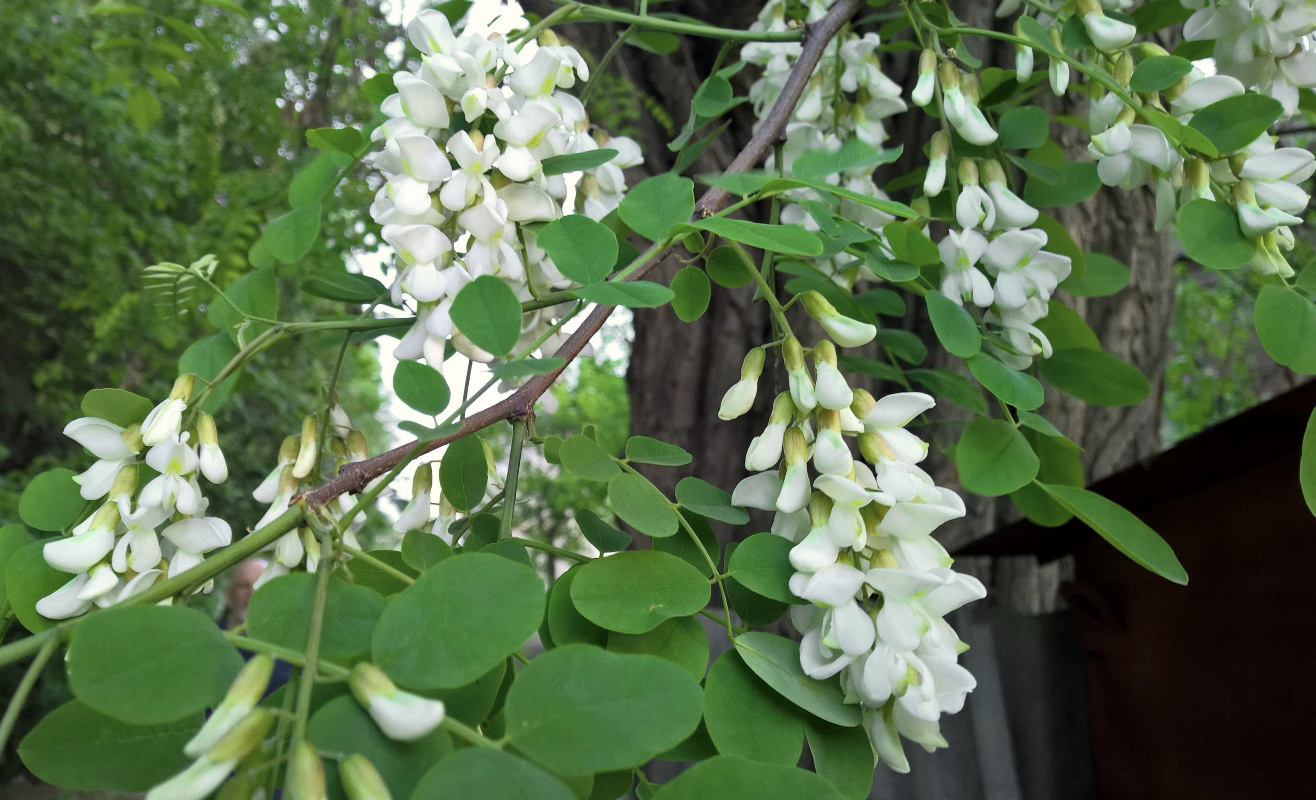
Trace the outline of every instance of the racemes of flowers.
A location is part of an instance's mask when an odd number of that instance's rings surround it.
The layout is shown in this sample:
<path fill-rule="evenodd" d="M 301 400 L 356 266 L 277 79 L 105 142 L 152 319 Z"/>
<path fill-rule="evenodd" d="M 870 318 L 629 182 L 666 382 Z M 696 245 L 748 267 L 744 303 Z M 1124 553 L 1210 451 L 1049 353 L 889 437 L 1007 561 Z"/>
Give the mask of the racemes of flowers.
<path fill-rule="evenodd" d="M 63 432 L 99 459 L 76 479 L 83 500 L 101 502 L 99 507 L 71 530 L 71 535 L 44 545 L 44 559 L 54 569 L 75 576 L 60 588 L 36 603 L 36 611 L 48 619 L 65 619 L 83 614 L 94 606 L 107 607 L 147 590 L 158 581 L 176 575 L 202 562 L 206 553 L 231 543 L 232 529 L 223 519 L 206 515 L 209 503 L 202 491 L 201 478 L 212 484 L 223 483 L 229 475 L 213 419 L 204 412 L 196 414 L 194 424 L 183 427 L 194 383 L 192 375 L 178 378 L 168 398 L 152 409 L 145 419 L 126 428 L 102 418 L 85 417 L 70 421 Z M 214 583 L 208 580 L 199 590 L 208 592 Z M 155 477 L 145 478 L 143 467 L 148 468 Z"/>
<path fill-rule="evenodd" d="M 882 72 L 876 52 L 882 41 L 876 32 L 861 36 L 849 30 L 834 38 L 814 71 L 786 129 L 784 142 L 780 148 L 782 163 L 777 165 L 775 154 L 767 160 L 766 168 L 779 168 L 786 177 L 794 175 L 797 160 L 808 151 L 839 150 L 852 139 L 879 149 L 889 137 L 883 121 L 906 110 L 900 87 Z M 799 42 L 746 44 L 741 53 L 744 61 L 762 67 L 762 71 L 747 94 L 759 121 L 779 95 L 802 49 Z M 839 284 L 850 288 L 859 278 L 877 279 L 863 260 L 841 252 L 810 259 L 812 264 Z M 871 160 L 826 177 L 825 181 L 863 197 L 881 201 L 889 199 L 874 180 Z M 852 199 L 828 199 L 834 205 L 827 211 L 876 232 L 895 217 L 877 208 Z M 788 191 L 785 196 L 798 202 L 784 202 L 779 213 L 782 223 L 797 223 L 818 232 L 821 223 L 800 202 L 819 203 L 819 197 L 813 190 L 804 188 Z M 750 30 L 772 32 L 788 31 L 792 24 L 786 0 L 769 0 Z M 803 4 L 803 18 L 794 22 L 817 22 L 831 4 L 812 0 Z"/>
<path fill-rule="evenodd" d="M 945 614 L 986 594 L 980 581 L 951 570 L 952 559 L 931 534 L 942 523 L 965 515 L 965 504 L 953 491 L 939 486 L 919 466 L 929 447 L 904 427 L 935 404 L 926 393 L 902 392 L 876 399 L 865 390 L 852 388 L 837 367 L 837 346 L 858 347 L 874 339 L 876 328 L 840 315 L 822 296 L 812 291 L 802 298 L 807 310 L 829 335 L 807 352 L 792 334 L 780 343 L 789 389 L 775 397 L 769 424 L 748 448 L 745 465 L 751 474 L 734 489 L 732 503 L 775 513 L 771 531 L 792 541 L 790 589 L 811 605 L 792 607 L 791 619 L 803 638 L 799 657 L 805 673 L 818 680 L 840 675 L 847 702 L 861 704 L 868 735 L 880 759 L 899 772 L 909 771 L 902 736 L 930 750 L 948 745 L 938 732 L 940 714 L 958 712 L 976 681 L 956 660 L 965 647 L 944 619 Z M 741 378 L 727 393 L 719 416 L 729 420 L 746 412 L 753 403 L 764 361 L 762 348 L 748 354 Z"/>
<path fill-rule="evenodd" d="M 572 285 L 536 244 L 536 226 L 574 212 L 599 220 L 618 206 L 626 187 L 622 169 L 643 161 L 636 142 L 592 130 L 582 102 L 564 90 L 588 78 L 588 68 L 579 53 L 546 31 L 535 46 L 519 50 L 503 37 L 454 32 L 447 18 L 436 10 L 422 11 L 408 27 L 409 39 L 421 54 L 421 68 L 394 75 L 397 92 L 381 104 L 386 120 L 371 135 L 384 146 L 372 161 L 384 178 L 369 212 L 398 256 L 391 296 L 397 304 L 409 299 L 417 309 L 417 320 L 395 350 L 396 357 L 442 363 L 449 337 L 458 351 L 480 362 L 493 357 L 471 343 L 454 325 L 450 311 L 457 293 L 474 279 L 490 274 L 506 282 L 523 302 Z M 605 163 L 576 173 L 544 174 L 545 159 L 584 153 L 604 147 L 617 153 Z M 550 306 L 523 315 L 521 347 L 529 347 L 546 334 L 561 310 Z M 551 336 L 542 346 L 550 353 L 559 341 Z"/>

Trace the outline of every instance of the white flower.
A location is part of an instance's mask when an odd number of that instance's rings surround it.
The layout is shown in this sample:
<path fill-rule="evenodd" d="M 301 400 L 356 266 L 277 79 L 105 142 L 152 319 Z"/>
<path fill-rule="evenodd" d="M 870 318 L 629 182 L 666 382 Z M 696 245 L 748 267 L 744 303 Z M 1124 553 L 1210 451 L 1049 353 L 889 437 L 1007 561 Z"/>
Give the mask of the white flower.
<path fill-rule="evenodd" d="M 865 580 L 864 573 L 852 566 L 840 563 L 832 563 L 814 572 L 797 572 L 790 580 L 790 589 L 796 596 L 815 604 L 827 607 L 837 607 L 853 601 Z"/>
<path fill-rule="evenodd" d="M 191 765 L 183 771 L 147 792 L 145 800 L 201 800 L 209 795 L 228 778 L 234 767 L 250 752 L 259 746 L 274 721 L 273 713 L 265 709 L 256 709 L 244 717 Z"/>
<path fill-rule="evenodd" d="M 72 421 L 64 428 L 63 434 L 76 441 L 94 455 L 99 460 L 83 473 L 74 479 L 80 486 L 80 493 L 84 500 L 94 500 L 105 496 L 110 490 L 116 476 L 121 468 L 134 460 L 137 451 L 130 447 L 124 436 L 124 429 L 103 419 L 84 417 Z"/>
<path fill-rule="evenodd" d="M 809 504 L 810 488 L 807 461 L 801 459 L 788 464 L 782 483 L 781 491 L 776 499 L 775 510 L 785 513 L 789 513 L 801 510 Z"/>
<path fill-rule="evenodd" d="M 79 574 L 54 592 L 35 603 L 35 610 L 45 618 L 55 620 L 66 619 L 83 614 L 91 608 L 92 602 L 81 598 L 81 594 L 89 579 L 88 574 Z"/>
<path fill-rule="evenodd" d="M 813 463 L 816 470 L 821 473 L 843 475 L 848 474 L 853 467 L 853 457 L 839 430 L 823 428 L 818 433 L 814 443 Z"/>
<path fill-rule="evenodd" d="M 1030 296 L 1037 296 L 1044 302 L 1049 299 L 1060 282 L 1067 278 L 1071 270 L 1070 258 L 1040 250 L 1047 242 L 1047 233 L 1038 229 L 1006 231 L 990 243 L 981 260 L 996 277 L 994 291 L 996 304 L 1003 308 L 1022 308 Z"/>
<path fill-rule="evenodd" d="M 353 695 L 386 736 L 397 741 L 414 741 L 427 735 L 441 723 L 445 714 L 444 704 L 438 700 L 421 697 L 398 689 L 382 671 L 368 663 L 361 663 L 354 667 L 349 678 L 349 685 Z"/>
<path fill-rule="evenodd" d="M 1132 25 L 1106 16 L 1098 11 L 1083 14 L 1082 20 L 1089 36 L 1097 48 L 1107 52 L 1119 49 L 1130 43 L 1137 33 L 1136 27 Z"/>
<path fill-rule="evenodd" d="M 275 663 L 269 655 L 260 654 L 252 657 L 237 675 L 222 701 L 211 713 L 201 728 L 183 748 L 184 754 L 196 758 L 209 751 L 231 730 L 257 706 L 266 690 Z"/>
<path fill-rule="evenodd" d="M 141 436 L 143 444 L 148 447 L 158 444 L 170 436 L 178 434 L 187 403 L 185 398 L 172 396 L 153 408 L 141 425 Z"/>
<path fill-rule="evenodd" d="M 90 518 L 88 529 L 72 536 L 47 543 L 43 548 L 43 557 L 52 568 L 66 573 L 77 574 L 85 572 L 101 561 L 114 547 L 116 533 L 120 520 L 120 513 L 117 505 L 108 502 Z"/>
<path fill-rule="evenodd" d="M 878 400 L 866 414 L 863 420 L 865 431 L 880 438 L 880 449 L 886 458 L 912 464 L 921 463 L 928 451 L 928 445 L 904 428 L 918 416 L 934 407 L 936 403 L 931 396 L 921 392 L 902 392 L 888 395 Z"/>
<path fill-rule="evenodd" d="M 124 574 L 129 571 L 138 572 L 156 568 L 163 557 L 156 529 L 161 524 L 169 517 L 171 512 L 164 506 L 143 504 L 124 520 L 127 530 L 118 540 L 112 553 L 111 564 L 117 573 Z"/>
<path fill-rule="evenodd" d="M 817 379 L 815 394 L 817 404 L 823 408 L 837 410 L 848 408 L 853 401 L 853 393 L 846 380 L 835 365 L 824 359 L 815 364 Z"/>
<path fill-rule="evenodd" d="M 189 478 L 198 469 L 199 459 L 196 453 L 186 442 L 185 435 L 171 433 L 150 448 L 145 458 L 146 464 L 160 474 L 144 486 L 139 496 L 139 504 L 143 506 L 155 506 L 170 512 L 177 511 L 184 514 L 195 514 L 201 496 Z"/>
<path fill-rule="evenodd" d="M 979 307 L 991 306 L 994 298 L 992 287 L 986 276 L 975 267 L 989 245 L 986 238 L 975 230 L 967 229 L 961 232 L 950 230 L 938 246 L 944 270 L 941 288 L 943 294 L 960 304 L 968 300 Z"/>
<path fill-rule="evenodd" d="M 777 511 L 776 501 L 782 490 L 782 480 L 774 470 L 749 476 L 738 483 L 732 494 L 732 504 L 738 507 L 770 511 Z"/>

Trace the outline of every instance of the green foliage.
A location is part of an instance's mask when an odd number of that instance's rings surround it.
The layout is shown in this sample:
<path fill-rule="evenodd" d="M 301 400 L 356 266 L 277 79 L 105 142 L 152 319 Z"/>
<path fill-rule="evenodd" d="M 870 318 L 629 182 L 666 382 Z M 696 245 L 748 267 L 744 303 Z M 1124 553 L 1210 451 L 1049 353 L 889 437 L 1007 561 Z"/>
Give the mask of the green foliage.
<path fill-rule="evenodd" d="M 622 633 L 638 634 L 650 631 L 669 618 L 688 616 L 704 608 L 710 599 L 710 584 L 701 573 L 677 557 L 657 551 L 634 551 L 613 554 L 580 567 L 571 586 L 571 601 L 583 616 L 604 628 Z"/>
<path fill-rule="evenodd" d="M 316 577 L 306 572 L 282 576 L 266 583 L 252 596 L 247 617 L 249 635 L 253 638 L 295 651 L 304 647 L 309 633 L 316 589 Z M 335 660 L 350 660 L 369 651 L 371 636 L 385 607 L 384 599 L 370 588 L 335 579 L 330 581 L 324 603 L 324 624 L 321 631 L 320 652 L 323 657 Z M 429 537 L 441 545 L 437 537 Z"/>

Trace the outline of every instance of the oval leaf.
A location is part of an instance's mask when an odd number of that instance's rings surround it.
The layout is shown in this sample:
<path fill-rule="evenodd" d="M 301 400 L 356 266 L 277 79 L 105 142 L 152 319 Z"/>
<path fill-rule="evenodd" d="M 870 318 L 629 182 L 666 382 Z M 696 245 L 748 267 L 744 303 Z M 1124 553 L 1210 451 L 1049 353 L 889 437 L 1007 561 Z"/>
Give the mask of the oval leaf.
<path fill-rule="evenodd" d="M 1276 362 L 1297 372 L 1309 375 L 1316 374 L 1316 305 L 1286 286 L 1271 285 L 1262 288 L 1258 296 L 1254 312 L 1254 323 L 1260 340 L 1265 350 Z"/>
<path fill-rule="evenodd" d="M 665 537 L 674 535 L 679 527 L 679 521 L 675 511 L 665 496 L 647 480 L 637 475 L 626 473 L 614 476 L 608 483 L 608 501 L 614 512 L 625 522 L 640 532 L 652 537 Z"/>
<path fill-rule="evenodd" d="M 463 287 L 454 299 L 451 311 L 452 322 L 458 331 L 478 347 L 497 357 L 507 355 L 515 345 L 521 334 L 521 306 L 511 288 L 502 279 L 489 275 L 484 275 Z"/>
<path fill-rule="evenodd" d="M 587 285 L 599 282 L 605 279 L 617 261 L 618 240 L 611 230 L 586 216 L 574 214 L 550 222 L 538 233 L 537 242 L 564 276 L 580 284 Z"/>
<path fill-rule="evenodd" d="M 1041 361 L 1039 366 L 1042 377 L 1062 391 L 1096 406 L 1132 406 L 1142 402 L 1150 394 L 1150 384 L 1140 371 L 1131 365 L 1104 351 L 1080 347 L 1054 351 L 1052 357 Z"/>
<path fill-rule="evenodd" d="M 1126 509 L 1101 495 L 1079 487 L 1041 483 L 1042 488 L 1058 502 L 1137 564 L 1175 583 L 1186 585 L 1188 581 L 1187 574 L 1170 547 L 1159 535 Z"/>
<path fill-rule="evenodd" d="M 737 651 L 755 674 L 784 697 L 806 711 L 826 721 L 846 727 L 858 726 L 862 720 L 858 706 L 845 703 L 839 684 L 835 681 L 827 682 L 815 680 L 804 673 L 800 663 L 799 643 L 774 634 L 759 632 L 747 632 L 736 637 L 734 643 Z"/>
<path fill-rule="evenodd" d="M 1011 424 L 1003 420 L 980 417 L 970 424 L 962 436 L 955 450 L 955 459 L 961 482 L 966 490 L 986 496 L 998 496 L 1010 493 L 1029 483 L 1037 474 L 1040 463 L 1024 436 Z"/>
<path fill-rule="evenodd" d="M 604 628 L 623 633 L 639 634 L 652 630 L 668 618 L 688 616 L 696 613 L 708 604 L 710 597 L 710 583 L 700 572 L 678 557 L 657 551 L 632 551 L 609 555 L 581 566 L 571 586 L 571 600 L 583 616 Z"/>

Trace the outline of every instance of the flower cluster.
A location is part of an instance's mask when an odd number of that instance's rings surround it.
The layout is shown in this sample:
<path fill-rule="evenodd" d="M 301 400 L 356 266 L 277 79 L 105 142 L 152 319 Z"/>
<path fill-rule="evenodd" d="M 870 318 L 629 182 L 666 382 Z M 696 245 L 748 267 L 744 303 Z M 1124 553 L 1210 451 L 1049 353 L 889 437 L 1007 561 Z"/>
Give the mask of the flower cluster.
<path fill-rule="evenodd" d="M 1316 86 L 1316 54 L 1310 47 L 1310 36 L 1316 29 L 1316 9 L 1307 0 L 1182 0 L 1183 7 L 1195 10 L 1183 26 L 1184 39 L 1191 41 L 1214 40 L 1213 56 L 1218 74 L 1232 77 L 1280 101 L 1288 114 L 1297 109 L 1299 89 Z"/>
<path fill-rule="evenodd" d="M 869 736 L 880 757 L 897 771 L 908 771 L 901 736 L 930 749 L 947 746 L 937 727 L 940 713 L 957 713 L 976 682 L 956 660 L 965 647 L 944 619 L 945 614 L 986 594 L 980 582 L 950 569 L 951 558 L 931 534 L 942 523 L 965 515 L 965 505 L 955 493 L 938 485 L 917 465 L 926 457 L 928 446 L 904 427 L 934 405 L 931 397 L 920 393 L 898 393 L 876 400 L 867 391 L 851 388 L 837 367 L 836 345 L 858 346 L 872 340 L 876 329 L 837 314 L 818 294 L 805 295 L 805 307 L 830 335 L 812 348 L 812 375 L 799 340 L 789 335 L 781 346 L 790 389 L 775 398 L 768 425 L 749 447 L 744 465 L 751 474 L 734 489 L 733 504 L 776 513 L 771 531 L 793 541 L 791 590 L 811 605 L 793 607 L 791 619 L 802 635 L 801 664 L 807 674 L 821 680 L 840 674 L 848 702 L 862 704 Z M 753 400 L 763 359 L 751 353 L 741 378 L 727 393 L 721 416 L 728 418 L 747 410 Z M 855 458 L 849 439 L 855 440 L 861 458 Z"/>
<path fill-rule="evenodd" d="M 286 512 L 299 492 L 312 487 L 319 476 L 321 454 L 319 417 L 311 415 L 304 420 L 300 436 L 287 436 L 281 445 L 276 465 L 252 493 L 254 499 L 270 506 L 254 528 L 264 527 Z M 322 555 L 320 541 L 310 527 L 303 526 L 282 535 L 273 544 L 273 557 L 255 585 L 256 589 L 273 578 L 286 574 L 304 563 L 307 571 L 314 572 Z M 346 464 L 363 460 L 369 455 L 364 434 L 354 428 L 342 407 L 334 403 L 329 410 L 325 446 L 334 460 L 333 475 Z M 336 525 L 353 504 L 347 495 L 339 495 L 332 504 L 321 509 L 325 523 Z M 342 530 L 342 544 L 360 550 L 355 533 L 364 523 L 358 517 Z"/>
<path fill-rule="evenodd" d="M 398 91 L 381 104 L 387 120 L 371 134 L 385 146 L 372 161 L 385 178 L 369 211 L 397 255 L 397 275 L 391 289 L 395 303 L 409 298 L 418 308 L 417 321 L 395 350 L 396 357 L 442 363 L 448 338 L 461 353 L 483 362 L 493 358 L 455 330 L 450 312 L 456 294 L 474 279 L 490 274 L 507 282 L 522 301 L 572 285 L 538 246 L 532 224 L 553 220 L 574 209 L 598 220 L 617 207 L 626 188 L 622 169 L 642 162 L 639 146 L 629 138 L 592 134 L 583 104 L 564 90 L 589 77 L 581 54 L 545 32 L 529 57 L 500 37 L 454 32 L 443 13 L 426 9 L 408 26 L 409 39 L 422 55 L 420 70 L 398 72 L 393 79 Z M 583 172 L 545 175 L 544 160 L 602 149 L 617 151 L 610 161 Z M 523 315 L 521 346 L 530 346 L 551 326 L 558 310 L 547 308 Z"/>
<path fill-rule="evenodd" d="M 834 38 L 811 76 L 786 128 L 782 154 L 785 175 L 792 175 L 796 159 L 808 151 L 841 149 L 847 141 L 856 140 L 877 149 L 889 138 L 883 120 L 906 110 L 899 86 L 881 71 L 875 52 L 882 42 L 876 32 L 860 36 L 850 31 Z M 754 42 L 742 48 L 742 59 L 763 69 L 748 94 L 757 118 L 761 120 L 780 92 L 803 48 L 799 42 L 774 43 Z M 862 262 L 842 254 L 828 254 L 812 260 L 815 266 L 844 285 L 853 285 L 858 277 L 876 278 Z M 827 177 L 828 182 L 865 197 L 883 200 L 888 198 L 872 179 L 872 165 L 862 165 Z M 832 210 L 843 218 L 876 232 L 895 218 L 881 210 L 842 198 Z M 787 31 L 790 27 L 785 0 L 769 0 L 750 30 L 773 32 Z M 814 231 L 820 230 L 819 223 L 798 201 L 782 205 L 781 222 L 801 224 Z M 805 21 L 813 22 L 825 14 L 830 4 L 821 0 L 804 2 Z M 785 196 L 800 201 L 817 200 L 812 189 L 796 189 Z M 765 166 L 772 169 L 776 158 L 772 155 Z"/>
<path fill-rule="evenodd" d="M 201 490 L 199 477 L 218 485 L 229 475 L 212 417 L 199 412 L 189 431 L 183 427 L 194 378 L 187 374 L 177 380 L 168 399 L 156 406 L 142 422 L 123 427 L 103 418 L 85 417 L 70 422 L 63 431 L 99 459 L 76 479 L 84 500 L 103 501 L 97 510 L 73 528 L 70 536 L 46 544 L 42 554 L 52 568 L 76 577 L 36 604 L 36 610 L 47 619 L 65 619 L 83 614 L 93 606 L 107 607 L 144 591 L 160 579 L 176 575 L 202 562 L 205 553 L 231 543 L 231 528 L 224 520 L 206 515 L 208 503 Z M 138 489 L 142 464 L 154 472 L 154 477 Z"/>

